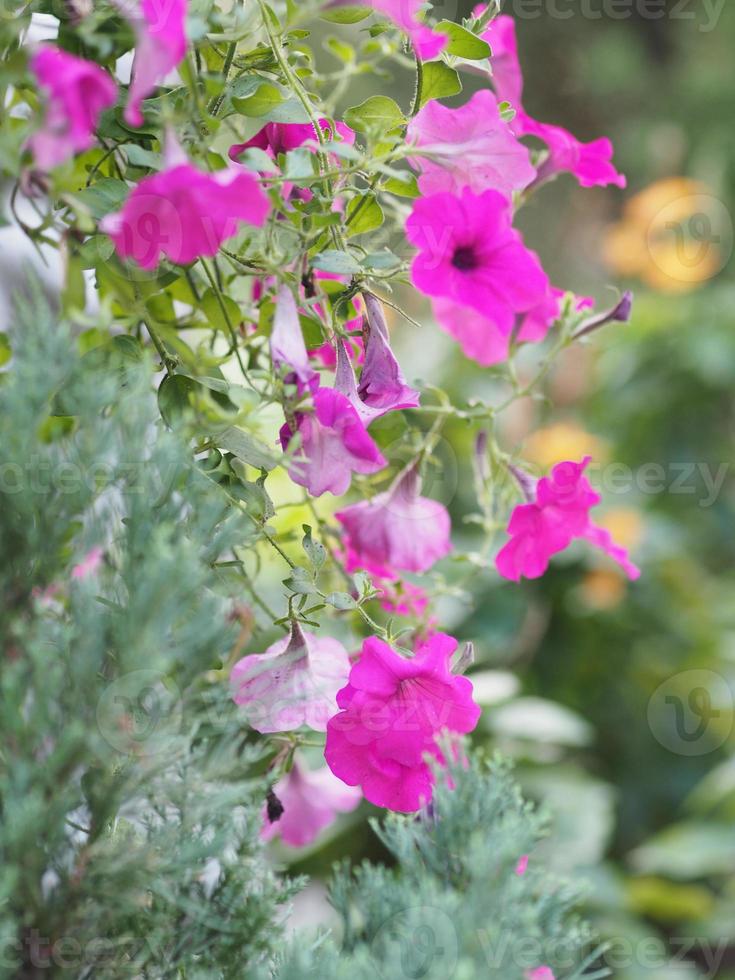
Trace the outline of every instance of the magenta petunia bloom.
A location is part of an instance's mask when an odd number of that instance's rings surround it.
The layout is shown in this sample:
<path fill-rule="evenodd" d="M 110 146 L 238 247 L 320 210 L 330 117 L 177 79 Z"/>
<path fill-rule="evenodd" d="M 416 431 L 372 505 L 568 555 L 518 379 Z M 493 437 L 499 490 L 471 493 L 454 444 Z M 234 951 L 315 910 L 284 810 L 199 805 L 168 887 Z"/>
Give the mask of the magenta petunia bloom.
<path fill-rule="evenodd" d="M 549 330 L 559 318 L 564 291 L 551 287 L 542 299 L 527 312 L 518 316 L 508 329 L 501 330 L 495 322 L 476 311 L 444 299 L 433 300 L 433 310 L 439 326 L 458 341 L 465 355 L 483 366 L 491 366 L 508 358 L 511 336 L 519 343 L 540 342 L 545 338 Z"/>
<path fill-rule="evenodd" d="M 437 501 L 420 496 L 420 479 L 416 465 L 400 473 L 388 491 L 345 508 L 335 514 L 336 519 L 344 526 L 346 532 L 345 545 L 351 552 L 352 562 L 361 563 L 369 570 L 371 566 L 418 573 L 426 571 L 451 551 L 451 521 L 446 508 Z"/>
<path fill-rule="evenodd" d="M 495 96 L 489 90 L 480 90 L 462 107 L 450 108 L 435 100 L 429 101 L 409 124 L 407 134 L 410 141 L 430 153 L 431 157 L 417 157 L 410 162 L 421 171 L 418 183 L 423 196 L 444 192 L 459 193 L 465 186 L 477 194 L 494 189 L 509 198 L 514 191 L 527 187 L 536 178 L 536 171 L 531 164 L 529 151 L 516 137 L 508 124 L 502 119 Z"/>
<path fill-rule="evenodd" d="M 260 836 L 265 840 L 270 840 L 277 836 L 286 844 L 295 847 L 304 847 L 313 842 L 321 832 L 334 822 L 338 814 L 353 811 L 362 799 L 360 789 L 346 785 L 335 777 L 326 765 L 316 770 L 309 770 L 296 758 L 291 770 L 276 783 L 273 791 L 283 808 L 282 814 L 273 823 L 269 820 L 266 807 L 263 816 L 263 825 Z"/>
<path fill-rule="evenodd" d="M 588 511 L 602 500 L 583 474 L 590 461 L 590 457 L 585 457 L 580 463 L 566 461 L 556 465 L 549 476 L 538 481 L 535 490 L 535 501 L 514 507 L 507 530 L 512 539 L 501 549 L 496 558 L 496 567 L 502 577 L 518 582 L 522 576 L 533 580 L 544 574 L 552 556 L 568 547 L 575 538 L 584 539 L 604 551 L 620 565 L 630 579 L 637 579 L 641 572 L 629 559 L 626 550 L 614 543 L 608 531 L 592 522 Z"/>
<path fill-rule="evenodd" d="M 423 4 L 423 0 L 367 0 L 375 11 L 389 19 L 401 30 L 407 35 L 421 60 L 431 60 L 437 57 L 447 44 L 447 35 L 435 32 L 419 20 L 419 14 Z"/>
<path fill-rule="evenodd" d="M 376 805 L 402 812 L 414 812 L 431 801 L 435 776 L 426 757 L 444 761 L 436 738 L 442 733 L 467 734 L 476 727 L 481 709 L 472 699 L 472 685 L 468 678 L 451 674 L 449 660 L 457 645 L 456 639 L 436 632 L 419 646 L 413 658 L 403 658 L 383 641 L 373 637 L 364 641 L 360 658 L 351 668 L 348 684 L 336 695 L 340 712 L 328 720 L 325 758 L 332 772 L 350 786 L 361 786 L 365 798 Z"/>
<path fill-rule="evenodd" d="M 494 20 L 482 37 L 490 44 L 493 54 L 491 59 L 492 81 L 499 99 L 509 101 L 517 113 L 510 126 L 517 136 L 532 136 L 544 142 L 548 149 L 548 156 L 539 169 L 538 180 L 545 180 L 563 171 L 572 173 L 582 187 L 615 185 L 624 189 L 627 182 L 625 176 L 618 172 L 612 162 L 614 150 L 611 142 L 605 137 L 586 144 L 561 127 L 536 121 L 522 108 L 523 78 L 519 59 L 515 23 L 512 17 L 503 14 Z"/>
<path fill-rule="evenodd" d="M 41 129 L 30 137 L 27 144 L 33 155 L 36 166 L 45 171 L 50 170 L 81 152 L 90 148 L 95 142 L 94 135 L 101 113 L 116 102 L 117 88 L 111 77 L 96 64 L 68 53 L 52 45 L 42 45 L 33 54 L 30 65 L 39 85 L 48 96 Z"/>
<path fill-rule="evenodd" d="M 294 621 L 290 635 L 270 646 L 264 653 L 247 655 L 234 665 L 230 677 L 233 700 L 246 709 L 246 718 L 251 727 L 262 733 L 289 731 L 304 725 L 316 731 L 325 731 L 327 720 L 337 711 L 336 694 L 348 678 L 350 667 L 347 651 L 336 639 L 303 631 Z"/>
<path fill-rule="evenodd" d="M 141 0 L 139 12 L 131 18 L 136 37 L 136 45 L 132 68 L 132 72 L 124 118 L 128 125 L 139 127 L 144 123 L 140 105 L 183 59 L 186 53 L 187 41 L 185 30 L 187 0 Z"/>
<path fill-rule="evenodd" d="M 240 222 L 262 227 L 270 211 L 270 202 L 254 176 L 239 168 L 225 169 L 212 174 L 205 173 L 185 162 L 142 179 L 128 197 L 121 211 L 107 216 L 100 222 L 100 229 L 110 236 L 120 257 L 133 259 L 143 269 L 154 269 L 163 255 L 176 264 L 186 265 L 201 257 L 213 257 L 223 242 L 238 233 Z"/>
<path fill-rule="evenodd" d="M 230 146 L 229 157 L 236 162 L 245 150 L 255 148 L 265 151 L 271 159 L 276 160 L 279 154 L 284 154 L 303 145 L 310 140 L 316 142 L 316 134 L 312 124 L 288 123 L 269 123 L 244 143 Z M 344 123 L 337 121 L 334 125 L 334 129 L 341 140 L 349 145 L 354 144 L 355 138 L 354 131 Z M 321 131 L 328 135 L 332 127 L 328 119 L 322 118 L 319 121 Z"/>
<path fill-rule="evenodd" d="M 494 323 L 501 333 L 508 334 L 514 326 L 516 314 L 530 311 L 548 295 L 550 284 L 537 256 L 526 248 L 520 235 L 511 225 L 512 215 L 508 201 L 495 190 L 477 195 L 465 188 L 460 195 L 441 193 L 417 200 L 406 225 L 407 239 L 420 250 L 412 262 L 411 277 L 415 286 L 429 296 L 450 300 L 475 310 Z"/>
<path fill-rule="evenodd" d="M 526 973 L 526 980 L 555 980 L 555 975 L 549 966 L 541 966 L 531 970 Z"/>
<path fill-rule="evenodd" d="M 312 496 L 319 496 L 326 492 L 338 495 L 345 493 L 350 486 L 352 473 L 371 474 L 380 471 L 388 463 L 368 433 L 356 410 L 344 394 L 332 388 L 318 388 L 313 395 L 313 411 L 297 413 L 292 427 L 288 422 L 281 428 L 280 439 L 283 450 L 287 450 L 296 432 L 301 437 L 301 445 L 289 466 L 289 472 L 294 482 L 305 487 Z"/>
<path fill-rule="evenodd" d="M 515 872 L 517 876 L 524 876 L 528 868 L 529 860 L 529 855 L 522 855 L 519 859 L 515 868 Z"/>

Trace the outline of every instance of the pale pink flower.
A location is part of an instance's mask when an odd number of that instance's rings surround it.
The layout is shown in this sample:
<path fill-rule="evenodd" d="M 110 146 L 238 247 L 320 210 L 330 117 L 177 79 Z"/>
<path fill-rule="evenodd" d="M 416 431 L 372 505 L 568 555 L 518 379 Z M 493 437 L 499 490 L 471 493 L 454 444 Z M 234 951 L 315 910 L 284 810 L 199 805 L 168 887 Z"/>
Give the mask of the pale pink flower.
<path fill-rule="evenodd" d="M 72 567 L 71 574 L 72 580 L 83 580 L 95 574 L 99 569 L 103 562 L 104 552 L 102 548 L 98 547 L 94 547 L 85 555 L 81 562 Z"/>
<path fill-rule="evenodd" d="M 626 550 L 614 543 L 609 532 L 595 524 L 589 516 L 590 509 L 600 503 L 601 498 L 592 488 L 584 473 L 591 457 L 586 457 L 579 463 L 566 461 L 556 465 L 549 476 L 541 479 L 535 487 L 535 500 L 515 507 L 507 529 L 511 539 L 496 556 L 496 567 L 501 576 L 514 581 L 537 578 L 544 574 L 552 556 L 568 547 L 575 538 L 584 539 L 604 551 L 620 565 L 630 579 L 637 579 L 641 572 L 629 559 Z"/>
<path fill-rule="evenodd" d="M 312 411 L 297 412 L 292 423 L 287 422 L 280 430 L 281 446 L 286 451 L 297 432 L 301 439 L 301 444 L 288 469 L 293 481 L 307 488 L 311 496 L 319 496 L 325 492 L 341 496 L 350 486 L 352 473 L 371 474 L 380 471 L 387 463 L 377 446 L 368 433 L 356 410 L 344 394 L 332 388 L 318 388 L 312 396 Z"/>
<path fill-rule="evenodd" d="M 443 733 L 466 734 L 473 730 L 480 716 L 480 708 L 472 699 L 472 685 L 468 678 L 451 674 L 450 659 L 457 646 L 456 639 L 436 632 L 419 646 L 411 659 L 402 657 L 383 641 L 373 637 L 365 640 L 359 660 L 352 666 L 348 684 L 336 695 L 340 712 L 328 720 L 325 758 L 332 772 L 350 786 L 362 786 L 364 797 L 374 804 L 402 812 L 414 812 L 431 801 L 435 776 L 426 756 L 444 762 L 436 737 Z"/>
<path fill-rule="evenodd" d="M 451 551 L 451 522 L 446 508 L 439 502 L 419 495 L 421 479 L 415 464 L 400 474 L 388 491 L 338 511 L 334 516 L 346 528 L 345 546 L 350 550 L 353 561 L 366 563 L 368 568 L 374 565 L 390 569 L 419 573 L 427 570 Z"/>
<path fill-rule="evenodd" d="M 460 195 L 441 193 L 417 200 L 406 225 L 408 240 L 420 250 L 411 267 L 411 280 L 419 290 L 432 297 L 447 299 L 474 310 L 493 323 L 503 335 L 510 334 L 517 314 L 530 311 L 548 296 L 550 285 L 536 254 L 526 248 L 520 235 L 512 226 L 512 216 L 509 201 L 496 191 L 486 191 L 478 196 L 465 187 Z"/>
<path fill-rule="evenodd" d="M 364 291 L 363 293 L 369 327 L 365 343 L 365 356 L 357 391 L 360 401 L 371 410 L 380 414 L 393 410 L 413 408 L 419 406 L 420 394 L 407 384 L 399 364 L 392 350 L 387 326 L 380 301 L 371 293 Z"/>
<path fill-rule="evenodd" d="M 290 288 L 284 284 L 279 289 L 276 299 L 276 306 L 270 342 L 271 357 L 275 368 L 288 370 L 287 381 L 294 377 L 301 392 L 319 385 L 319 375 L 311 365 L 305 345 L 295 298 Z"/>
<path fill-rule="evenodd" d="M 339 814 L 354 811 L 363 796 L 358 788 L 348 786 L 334 776 L 326 765 L 316 770 L 309 770 L 296 758 L 290 771 L 275 784 L 273 791 L 283 808 L 281 816 L 272 822 L 268 819 L 267 808 L 264 808 L 261 838 L 269 841 L 278 835 L 285 844 L 295 847 L 303 847 L 313 842 L 321 832 L 333 823 Z"/>
<path fill-rule="evenodd" d="M 348 677 L 350 666 L 347 651 L 336 639 L 303 631 L 294 621 L 290 635 L 274 643 L 263 653 L 249 655 L 239 660 L 232 669 L 230 679 L 233 701 L 246 708 L 246 718 L 251 727 L 262 733 L 289 731 L 304 725 L 316 731 L 325 731 L 327 720 L 337 711 L 336 694 Z"/>
<path fill-rule="evenodd" d="M 546 180 L 564 170 L 572 173 L 582 187 L 614 185 L 622 188 L 626 187 L 626 178 L 612 165 L 613 147 L 609 139 L 603 138 L 584 144 L 564 128 L 539 122 L 528 115 L 522 104 L 523 90 L 523 78 L 519 60 L 515 24 L 512 17 L 503 15 L 496 18 L 482 36 L 491 46 L 493 54 L 491 59 L 492 81 L 499 99 L 509 101 L 517 113 L 510 126 L 517 136 L 533 136 L 545 143 L 548 149 L 548 156 L 539 169 L 537 180 Z"/>
<path fill-rule="evenodd" d="M 27 144 L 33 155 L 36 166 L 45 171 L 50 170 L 81 152 L 90 148 L 95 142 L 94 134 L 102 111 L 116 103 L 117 89 L 114 81 L 103 69 L 91 62 L 68 53 L 52 45 L 41 45 L 32 56 L 30 66 L 47 98 L 42 127 L 30 137 Z"/>
<path fill-rule="evenodd" d="M 124 118 L 128 125 L 139 127 L 144 123 L 140 105 L 183 59 L 186 53 L 187 41 L 185 30 L 187 7 L 187 0 L 141 0 L 139 12 L 131 20 L 136 36 L 136 45 L 132 68 L 132 72 Z"/>
<path fill-rule="evenodd" d="M 466 186 L 478 195 L 486 190 L 495 190 L 509 198 L 515 190 L 523 189 L 535 179 L 536 172 L 530 161 L 529 151 L 514 135 L 509 126 L 501 117 L 496 99 L 489 90 L 480 90 L 463 107 L 451 108 L 431 99 L 408 125 L 408 139 L 423 150 L 431 153 L 430 157 L 417 157 L 410 162 L 421 171 L 418 183 L 422 194 L 427 195 L 443 192 L 459 193 Z"/>
<path fill-rule="evenodd" d="M 224 169 L 211 174 L 202 172 L 188 163 L 180 163 L 156 174 L 143 178 L 129 195 L 121 211 L 106 216 L 100 223 L 100 229 L 110 236 L 120 257 L 132 259 L 144 269 L 154 269 L 164 256 L 176 264 L 187 265 L 201 257 L 214 257 L 223 242 L 237 233 L 242 222 L 259 227 L 263 225 L 270 211 L 270 202 L 254 176 L 239 168 Z"/>

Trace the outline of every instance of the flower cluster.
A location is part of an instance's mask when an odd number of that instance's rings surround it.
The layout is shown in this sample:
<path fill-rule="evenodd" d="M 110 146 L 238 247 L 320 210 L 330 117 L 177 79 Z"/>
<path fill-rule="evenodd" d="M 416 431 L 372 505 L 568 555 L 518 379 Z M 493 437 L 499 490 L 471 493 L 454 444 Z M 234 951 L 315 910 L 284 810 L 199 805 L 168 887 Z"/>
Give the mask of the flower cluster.
<path fill-rule="evenodd" d="M 430 405 L 398 359 L 386 313 L 392 279 L 429 298 L 436 322 L 477 365 L 504 368 L 522 344 L 540 344 L 552 331 L 564 344 L 631 314 L 628 294 L 611 312 L 583 317 L 591 302 L 555 287 L 516 226 L 517 209 L 550 178 L 566 170 L 583 186 L 625 186 L 607 138 L 584 144 L 559 126 L 537 121 L 526 112 L 514 21 L 479 9 L 461 31 L 491 57 L 453 59 L 455 38 L 424 21 L 421 0 L 372 0 L 377 36 L 393 31 L 412 49 L 417 69 L 416 95 L 409 115 L 382 95 L 334 118 L 302 81 L 311 71 L 295 61 L 303 31 L 278 31 L 269 7 L 262 5 L 257 46 L 245 57 L 236 39 L 223 56 L 216 44 L 197 48 L 200 26 L 187 17 L 186 0 L 143 0 L 121 11 L 136 41 L 131 80 L 121 100 L 111 71 L 51 44 L 39 45 L 28 62 L 43 102 L 39 121 L 23 139 L 34 169 L 48 173 L 83 156 L 85 220 L 76 237 L 89 234 L 89 192 L 99 171 L 116 189 L 93 228 L 118 272 L 146 270 L 150 287 L 104 297 L 122 322 L 152 340 L 166 374 L 160 391 L 197 392 L 187 405 L 205 419 L 193 442 L 197 454 L 209 452 L 228 503 L 248 512 L 257 542 L 272 545 L 290 565 L 286 612 L 272 619 L 288 631 L 265 650 L 240 657 L 230 671 L 232 695 L 245 723 L 277 745 L 262 836 L 302 847 L 362 798 L 378 806 L 411 813 L 428 805 L 448 752 L 461 758 L 461 738 L 474 730 L 481 713 L 455 639 L 439 631 L 432 587 L 451 563 L 453 546 L 450 510 L 428 494 L 426 476 L 448 404 Z M 632 580 L 639 574 L 626 553 L 589 514 L 601 499 L 584 474 L 590 460 L 560 462 L 536 482 L 486 435 L 477 442 L 511 481 L 516 496 L 500 491 L 488 512 L 513 509 L 495 565 L 501 577 L 517 582 L 544 574 L 552 557 L 582 538 L 608 554 Z M 328 551 L 306 534 L 310 570 L 298 566 L 265 526 L 273 513 L 264 486 L 269 468 L 281 464 L 289 489 L 312 509 L 347 592 L 329 592 L 319 580 Z M 459 82 L 458 70 L 473 70 L 483 86 L 461 105 L 451 108 L 422 88 L 427 62 Z M 361 618 L 361 652 L 354 657 L 326 624 L 313 620 L 327 606 Z M 384 249 L 371 254 L 366 234 L 387 218 L 398 216 L 398 234 L 413 254 L 406 263 Z M 436 416 L 433 426 L 412 428 L 394 470 L 385 432 L 400 418 L 424 418 L 416 410 Z M 296 752 L 307 730 L 325 735 L 325 768 L 311 770 Z M 191 118 L 183 119 L 166 84 L 177 71 L 192 90 Z M 247 417 L 261 409 L 273 429 L 271 447 L 252 440 Z M 72 572 L 75 579 L 93 578 L 104 554 L 95 549 Z M 315 500 L 352 491 L 359 497 L 320 514 Z M 189 328 L 214 335 L 194 351 L 182 335 Z M 392 619 L 382 627 L 365 608 L 375 598 Z M 231 385 L 226 372 L 235 355 L 244 384 Z M 241 132 L 231 123 L 240 116 L 261 121 Z M 220 38 L 242 37 L 242 25 L 235 21 Z M 124 150 L 136 130 L 142 141 L 127 159 Z M 502 375 L 519 398 L 515 369 Z M 245 568 L 235 546 L 231 566 Z M 126 134 L 108 146 L 107 132 Z M 212 69 L 222 59 L 219 88 Z M 528 976 L 551 977 L 548 966 Z M 235 270 L 223 275 L 218 258 Z M 131 163 L 122 180 L 121 159 Z"/>

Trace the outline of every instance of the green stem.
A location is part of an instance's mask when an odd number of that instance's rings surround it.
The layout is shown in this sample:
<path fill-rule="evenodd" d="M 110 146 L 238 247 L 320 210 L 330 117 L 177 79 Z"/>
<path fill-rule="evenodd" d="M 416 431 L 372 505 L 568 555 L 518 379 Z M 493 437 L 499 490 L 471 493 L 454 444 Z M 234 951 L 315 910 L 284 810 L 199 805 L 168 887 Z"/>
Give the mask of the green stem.
<path fill-rule="evenodd" d="M 416 64 L 416 85 L 412 105 L 410 111 L 410 117 L 412 118 L 416 116 L 420 110 L 423 92 L 423 64 L 419 55 L 414 47 L 415 62 Z"/>
<path fill-rule="evenodd" d="M 210 269 L 205 259 L 201 257 L 200 261 L 216 298 L 231 338 L 231 353 L 234 353 L 238 362 L 243 377 L 247 377 L 247 371 L 241 357 L 239 350 L 237 333 L 230 319 L 221 291 L 214 275 Z"/>

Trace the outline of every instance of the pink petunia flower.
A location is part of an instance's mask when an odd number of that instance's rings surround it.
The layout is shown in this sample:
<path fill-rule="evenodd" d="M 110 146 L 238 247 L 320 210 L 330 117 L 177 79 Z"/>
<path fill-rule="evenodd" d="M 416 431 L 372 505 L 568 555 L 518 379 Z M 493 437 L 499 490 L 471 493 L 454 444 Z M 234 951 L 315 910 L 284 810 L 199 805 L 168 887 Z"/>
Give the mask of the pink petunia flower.
<path fill-rule="evenodd" d="M 295 847 L 303 847 L 313 842 L 321 832 L 334 822 L 338 814 L 353 811 L 363 796 L 357 787 L 349 787 L 335 777 L 326 765 L 316 770 L 309 770 L 296 758 L 290 772 L 282 777 L 274 786 L 274 794 L 283 807 L 283 812 L 277 820 L 270 822 L 264 808 L 264 821 L 260 836 L 267 841 L 279 836 L 285 844 Z"/>
<path fill-rule="evenodd" d="M 344 394 L 332 388 L 319 388 L 313 395 L 313 412 L 298 412 L 291 423 L 287 422 L 280 430 L 280 441 L 285 452 L 297 432 L 302 442 L 288 469 L 293 481 L 307 489 L 312 496 L 319 496 L 326 492 L 338 495 L 345 493 L 350 486 L 352 473 L 371 474 L 380 471 L 388 463 L 368 433 L 356 410 Z"/>
<path fill-rule="evenodd" d="M 284 284 L 279 289 L 276 300 L 276 307 L 270 341 L 271 358 L 275 367 L 281 369 L 286 368 L 289 372 L 286 381 L 294 377 L 301 392 L 310 387 L 313 391 L 319 383 L 319 374 L 311 365 L 304 341 L 295 298 L 290 288 Z"/>
<path fill-rule="evenodd" d="M 230 158 L 234 161 L 238 161 L 241 154 L 247 149 L 256 148 L 265 151 L 274 162 L 279 155 L 302 146 L 310 140 L 316 142 L 316 133 L 311 124 L 289 123 L 269 123 L 244 143 L 232 145 L 229 151 Z M 355 139 L 355 132 L 343 122 L 337 121 L 334 125 L 334 129 L 343 142 L 353 146 Z M 321 118 L 319 122 L 321 130 L 328 135 L 332 126 L 326 118 Z"/>
<path fill-rule="evenodd" d="M 421 60 L 430 60 L 436 58 L 445 47 L 448 39 L 446 35 L 435 32 L 420 21 L 418 16 L 424 0 L 369 0 L 370 5 L 379 13 L 391 20 L 400 29 L 407 35 Z"/>
<path fill-rule="evenodd" d="M 383 641 L 373 637 L 364 641 L 360 658 L 351 669 L 348 684 L 336 695 L 340 712 L 328 720 L 325 758 L 332 772 L 350 786 L 362 786 L 364 796 L 373 804 L 401 812 L 414 812 L 431 801 L 435 776 L 426 757 L 444 761 L 436 739 L 442 732 L 465 734 L 475 729 L 481 710 L 472 699 L 472 684 L 466 677 L 452 675 L 449 668 L 449 660 L 457 645 L 456 639 L 436 632 L 419 646 L 413 658 L 403 658 Z"/>
<path fill-rule="evenodd" d="M 517 876 L 521 876 L 525 875 L 528 867 L 529 861 L 529 855 L 522 855 L 518 861 L 516 867 L 515 872 Z"/>
<path fill-rule="evenodd" d="M 140 9 L 131 19 L 136 36 L 136 44 L 127 104 L 124 113 L 125 122 L 137 128 L 144 123 L 140 105 L 183 59 L 186 53 L 187 43 L 185 28 L 187 9 L 187 0 L 141 0 Z"/>
<path fill-rule="evenodd" d="M 104 556 L 104 552 L 102 548 L 98 547 L 94 547 L 85 555 L 81 562 L 72 567 L 70 575 L 73 580 L 83 580 L 95 574 L 102 564 Z"/>
<path fill-rule="evenodd" d="M 507 530 L 512 539 L 501 549 L 496 558 L 496 567 L 502 577 L 518 582 L 522 576 L 532 580 L 544 574 L 553 555 L 565 549 L 576 538 L 584 539 L 604 551 L 620 565 L 630 579 L 637 579 L 641 572 L 629 559 L 626 550 L 614 543 L 608 531 L 592 522 L 588 511 L 602 500 L 583 474 L 590 461 L 590 456 L 578 463 L 567 461 L 557 464 L 552 470 L 550 476 L 542 478 L 535 487 L 535 501 L 514 507 Z"/>
<path fill-rule="evenodd" d="M 100 223 L 100 229 L 110 236 L 120 257 L 132 259 L 144 269 L 154 269 L 163 255 L 176 264 L 187 265 L 201 257 L 213 257 L 223 242 L 238 233 L 240 222 L 259 227 L 263 225 L 270 211 L 270 202 L 254 176 L 241 169 L 225 169 L 212 174 L 202 172 L 187 162 L 178 164 L 141 180 L 128 197 L 121 211 L 105 216 Z"/>
<path fill-rule="evenodd" d="M 376 296 L 364 290 L 363 295 L 366 309 L 368 328 L 364 362 L 357 390 L 360 401 L 371 410 L 379 414 L 393 410 L 413 408 L 419 406 L 420 394 L 408 385 L 390 345 L 388 329 L 383 312 L 382 305 Z"/>
<path fill-rule="evenodd" d="M 31 58 L 30 66 L 40 86 L 48 96 L 41 129 L 30 137 L 27 145 L 33 154 L 36 165 L 44 171 L 50 170 L 90 147 L 95 143 L 94 135 L 101 113 L 116 102 L 117 88 L 111 77 L 101 67 L 49 44 L 40 46 Z"/>
<path fill-rule="evenodd" d="M 527 980 L 555 980 L 555 975 L 549 966 L 541 966 L 528 971 L 525 974 Z"/>
<path fill-rule="evenodd" d="M 422 194 L 429 195 L 443 192 L 458 193 L 466 186 L 478 195 L 486 190 L 496 190 L 509 199 L 513 192 L 527 187 L 536 178 L 536 171 L 531 164 L 529 151 L 514 135 L 510 127 L 501 117 L 496 99 L 489 90 L 480 90 L 462 107 L 450 108 L 435 100 L 429 101 L 409 124 L 407 134 L 410 141 L 432 155 L 413 159 L 410 163 L 421 171 L 418 183 Z"/>
<path fill-rule="evenodd" d="M 494 20 L 482 37 L 490 44 L 493 54 L 491 61 L 492 81 L 499 99 L 509 101 L 517 113 L 510 126 L 517 136 L 532 136 L 544 142 L 548 149 L 548 156 L 539 169 L 537 181 L 545 180 L 563 171 L 572 173 L 582 187 L 615 185 L 623 189 L 627 183 L 626 178 L 616 170 L 612 162 L 614 150 L 610 140 L 603 138 L 584 144 L 564 128 L 535 120 L 522 108 L 523 78 L 519 59 L 515 23 L 512 17 L 503 14 Z"/>
<path fill-rule="evenodd" d="M 247 709 L 246 718 L 251 727 L 262 733 L 289 731 L 305 725 L 315 731 L 325 731 L 328 718 L 337 712 L 336 694 L 348 677 L 350 666 L 347 651 L 336 639 L 303 631 L 294 621 L 290 635 L 271 645 L 264 653 L 247 655 L 234 665 L 230 677 L 233 701 Z"/>
<path fill-rule="evenodd" d="M 511 225 L 512 217 L 508 201 L 495 190 L 477 195 L 465 188 L 460 195 L 441 193 L 417 200 L 406 226 L 407 238 L 419 251 L 412 264 L 411 277 L 415 286 L 429 296 L 451 300 L 478 312 L 494 323 L 501 334 L 508 335 L 513 328 L 517 314 L 530 311 L 547 297 L 550 285 L 537 256 L 526 248 L 520 235 Z"/>
<path fill-rule="evenodd" d="M 561 302 L 565 294 L 563 290 L 550 286 L 549 290 L 538 303 L 525 313 L 518 315 L 509 329 L 501 330 L 495 322 L 478 312 L 444 299 L 434 299 L 432 306 L 439 326 L 458 341 L 465 355 L 483 366 L 491 366 L 508 358 L 511 336 L 518 343 L 529 343 L 542 341 L 561 314 Z"/>
<path fill-rule="evenodd" d="M 336 519 L 344 526 L 346 532 L 345 545 L 351 552 L 352 560 L 391 569 L 418 573 L 426 571 L 451 551 L 451 522 L 446 508 L 439 502 L 419 495 L 420 479 L 417 466 L 413 465 L 398 475 L 389 490 L 372 498 L 347 507 L 335 514 Z"/>

